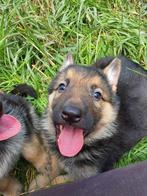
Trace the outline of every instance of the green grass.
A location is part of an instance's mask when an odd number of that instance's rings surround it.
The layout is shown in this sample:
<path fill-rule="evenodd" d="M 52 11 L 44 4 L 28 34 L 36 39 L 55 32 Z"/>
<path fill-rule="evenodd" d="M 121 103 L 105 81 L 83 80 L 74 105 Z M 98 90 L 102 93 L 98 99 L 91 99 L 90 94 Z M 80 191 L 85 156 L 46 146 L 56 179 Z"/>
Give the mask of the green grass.
<path fill-rule="evenodd" d="M 47 89 L 48 85 L 62 63 L 67 52 L 72 52 L 77 63 L 84 64 L 91 64 L 98 58 L 105 56 L 122 54 L 141 64 L 147 70 L 147 24 L 146 19 L 147 11 L 147 5 L 145 1 L 133 0 L 125 1 L 127 0 L 61 0 L 1 0 L 0 3 L 0 89 L 9 92 L 15 84 L 27 82 L 27 83 L 32 85 L 38 91 L 39 99 L 33 102 L 38 111 L 43 111 L 47 101 Z M 147 158 L 147 139 L 146 138 L 128 153 L 115 165 L 119 167 Z M 25 190 L 34 173 L 34 171 L 28 167 L 24 176 Z M 20 163 L 15 172 L 21 177 Z"/>

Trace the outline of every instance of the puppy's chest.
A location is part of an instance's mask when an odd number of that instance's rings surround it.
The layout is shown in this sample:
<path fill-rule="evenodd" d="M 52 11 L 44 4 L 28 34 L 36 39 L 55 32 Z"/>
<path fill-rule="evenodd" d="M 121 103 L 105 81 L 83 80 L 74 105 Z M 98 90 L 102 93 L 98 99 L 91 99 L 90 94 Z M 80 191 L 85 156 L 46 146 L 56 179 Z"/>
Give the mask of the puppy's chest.
<path fill-rule="evenodd" d="M 101 161 L 101 157 L 102 159 L 101 155 L 103 155 L 99 152 L 95 153 L 93 153 L 89 151 L 89 152 L 80 153 L 78 156 L 70 158 L 59 158 L 59 162 L 60 168 L 68 173 L 72 172 L 73 174 L 74 170 L 75 170 L 86 167 L 95 167 L 99 168 L 101 164 L 100 165 Z"/>

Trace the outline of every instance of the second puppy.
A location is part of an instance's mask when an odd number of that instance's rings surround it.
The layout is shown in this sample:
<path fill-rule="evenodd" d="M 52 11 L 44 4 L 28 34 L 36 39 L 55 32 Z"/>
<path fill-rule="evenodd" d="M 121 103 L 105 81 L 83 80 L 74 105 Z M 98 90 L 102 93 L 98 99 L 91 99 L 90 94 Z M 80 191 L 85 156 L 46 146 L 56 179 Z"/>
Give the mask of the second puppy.
<path fill-rule="evenodd" d="M 0 93 L 0 193 L 6 196 L 17 196 L 21 191 L 21 186 L 19 182 L 15 179 L 10 177 L 9 173 L 14 167 L 21 154 L 25 159 L 32 163 L 39 172 L 43 173 L 47 173 L 49 164 L 48 161 L 48 157 L 45 152 L 40 139 L 38 135 L 39 133 L 39 127 L 38 123 L 39 121 L 37 116 L 32 106 L 21 97 L 17 95 L 13 95 L 4 93 Z M 18 89 L 22 93 L 26 94 L 26 88 L 27 90 L 27 94 L 34 95 L 34 91 L 32 91 L 32 88 L 26 85 L 25 87 L 20 85 L 15 88 L 13 93 L 18 92 Z"/>

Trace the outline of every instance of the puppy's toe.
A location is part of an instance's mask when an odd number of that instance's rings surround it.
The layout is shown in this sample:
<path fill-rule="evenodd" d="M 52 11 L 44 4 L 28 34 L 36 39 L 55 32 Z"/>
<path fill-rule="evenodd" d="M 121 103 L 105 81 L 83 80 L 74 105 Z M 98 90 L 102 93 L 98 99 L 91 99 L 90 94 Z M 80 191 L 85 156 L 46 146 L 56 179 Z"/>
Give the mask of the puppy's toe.
<path fill-rule="evenodd" d="M 29 187 L 29 191 L 33 191 L 37 190 L 41 188 L 44 188 L 50 186 L 51 182 L 50 184 L 50 180 L 49 176 L 45 175 L 39 174 L 31 183 Z"/>
<path fill-rule="evenodd" d="M 22 185 L 19 183 L 18 182 L 15 186 L 14 195 L 15 196 L 21 195 L 20 194 L 22 190 Z M 12 194 L 10 195 L 12 196 Z M 14 187 L 13 188 L 14 190 Z"/>
<path fill-rule="evenodd" d="M 64 184 L 69 182 L 73 182 L 72 181 L 69 177 L 68 175 L 62 175 L 58 176 L 51 181 L 51 185 Z"/>

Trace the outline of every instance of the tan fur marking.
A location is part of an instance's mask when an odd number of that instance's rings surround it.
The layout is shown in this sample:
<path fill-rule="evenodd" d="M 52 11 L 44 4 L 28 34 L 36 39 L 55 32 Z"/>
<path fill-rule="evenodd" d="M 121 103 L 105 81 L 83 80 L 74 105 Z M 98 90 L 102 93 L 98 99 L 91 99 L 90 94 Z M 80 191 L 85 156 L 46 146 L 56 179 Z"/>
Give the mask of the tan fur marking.
<path fill-rule="evenodd" d="M 59 166 L 59 165 L 57 157 L 54 155 L 52 155 L 51 158 L 51 177 L 52 179 L 59 175 L 59 171 L 60 173 L 59 169 L 60 171 Z"/>
<path fill-rule="evenodd" d="M 112 105 L 108 102 L 102 102 L 102 107 L 101 105 L 102 109 L 102 118 L 100 124 L 104 125 L 108 123 L 111 123 L 116 117 L 116 113 Z"/>
<path fill-rule="evenodd" d="M 52 104 L 54 99 L 56 95 L 56 91 L 54 91 L 48 96 L 48 101 L 49 103 L 48 107 L 50 111 L 51 113 L 52 111 Z"/>
<path fill-rule="evenodd" d="M 100 77 L 96 76 L 97 77 L 90 78 L 89 82 L 91 86 L 92 85 L 98 84 L 96 85 L 100 86 L 103 84 L 101 84 L 101 80 Z"/>
<path fill-rule="evenodd" d="M 39 139 L 36 135 L 33 135 L 31 139 L 32 140 L 30 140 L 24 144 L 23 149 L 23 153 L 22 153 L 25 159 L 32 163 L 38 171 L 42 173 L 46 173 L 47 172 L 46 170 L 49 165 L 49 156 L 46 152 L 43 146 L 43 145 Z"/>
<path fill-rule="evenodd" d="M 67 73 L 67 76 L 65 76 L 69 79 L 74 79 L 75 77 L 75 73 L 77 77 L 77 74 L 74 69 L 69 69 Z"/>
<path fill-rule="evenodd" d="M 20 194 L 22 186 L 21 188 L 21 186 L 17 181 L 16 179 L 10 177 L 6 177 L 0 180 L 0 194 L 1 192 L 6 196 L 18 196 Z"/>
<path fill-rule="evenodd" d="M 113 110 L 113 106 L 109 103 L 107 102 L 103 102 L 101 107 L 102 109 L 102 117 L 100 121 L 97 126 L 96 126 L 94 131 L 87 137 L 89 138 L 85 138 L 85 141 L 86 143 L 93 140 L 94 139 L 99 139 L 111 136 L 113 133 L 113 129 L 114 131 L 113 126 L 111 130 L 110 127 L 109 127 L 111 124 L 114 120 L 116 118 L 116 114 L 114 108 Z M 108 126 L 109 128 L 110 129 L 107 129 Z"/>
<path fill-rule="evenodd" d="M 84 82 L 84 85 L 86 82 L 87 84 L 87 81 L 91 78 L 87 77 L 87 73 L 79 72 L 77 72 L 74 68 L 70 68 L 72 69 L 69 69 L 66 75 L 66 78 L 70 80 L 74 85 L 74 87 L 79 88 L 81 86 L 82 88 Z"/>

